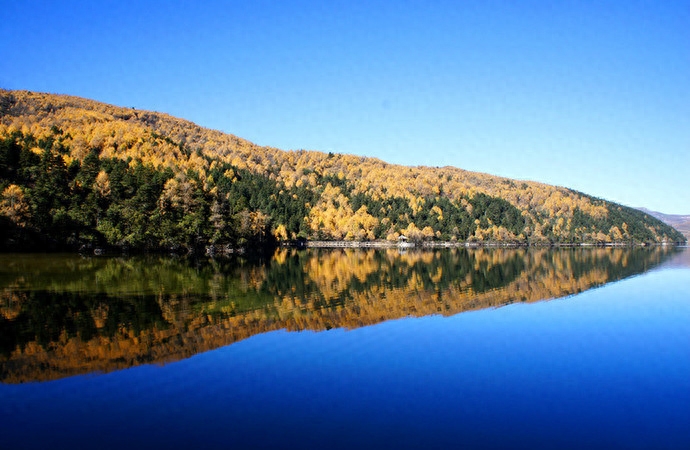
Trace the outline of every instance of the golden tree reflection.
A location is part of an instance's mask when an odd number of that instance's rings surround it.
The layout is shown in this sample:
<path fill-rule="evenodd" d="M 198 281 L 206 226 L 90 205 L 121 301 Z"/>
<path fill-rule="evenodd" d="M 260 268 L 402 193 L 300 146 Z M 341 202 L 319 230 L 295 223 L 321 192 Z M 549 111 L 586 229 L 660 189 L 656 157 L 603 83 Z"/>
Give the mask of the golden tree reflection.
<path fill-rule="evenodd" d="M 534 302 L 567 296 L 648 270 L 674 255 L 678 250 L 659 247 L 651 249 L 455 249 L 401 253 L 394 249 L 378 250 L 349 249 L 300 251 L 280 248 L 270 260 L 254 262 L 244 260 L 195 262 L 160 257 L 142 258 L 83 258 L 75 256 L 52 256 L 36 257 L 1 256 L 0 273 L 0 381 L 7 382 L 46 380 L 90 372 L 106 372 L 145 363 L 165 363 L 213 349 L 271 330 L 319 330 L 362 327 L 397 318 L 453 314 L 521 302 Z"/>

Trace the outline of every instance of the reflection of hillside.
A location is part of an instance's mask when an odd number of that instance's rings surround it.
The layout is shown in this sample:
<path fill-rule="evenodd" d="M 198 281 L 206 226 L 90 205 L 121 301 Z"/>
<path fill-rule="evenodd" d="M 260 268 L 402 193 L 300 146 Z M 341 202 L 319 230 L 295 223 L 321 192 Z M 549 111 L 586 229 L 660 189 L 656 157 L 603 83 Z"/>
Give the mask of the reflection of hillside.
<path fill-rule="evenodd" d="M 690 249 L 685 246 L 684 251 L 676 253 L 672 258 L 670 258 L 664 262 L 664 267 L 679 268 L 690 268 Z"/>
<path fill-rule="evenodd" d="M 242 264 L 190 266 L 178 261 L 85 260 L 61 282 L 55 268 L 47 284 L 27 262 L 18 268 L 5 270 L 0 277 L 0 376 L 5 383 L 44 380 L 96 371 L 105 372 L 145 363 L 161 363 L 177 360 L 271 330 L 323 330 L 337 327 L 354 328 L 408 316 L 446 315 L 518 302 L 531 302 L 569 295 L 647 270 L 674 255 L 675 249 L 572 249 L 562 250 L 488 249 L 401 253 L 394 250 L 372 250 L 308 251 L 280 250 L 267 265 Z M 137 265 L 147 266 L 141 277 L 129 272 L 143 269 Z M 129 287 L 117 283 L 118 276 L 125 282 Z M 89 280 L 100 279 L 100 285 Z"/>
<path fill-rule="evenodd" d="M 224 291 L 230 287 L 225 283 L 240 283 L 261 284 L 262 271 L 241 270 L 236 277 L 219 276 L 218 272 L 223 270 L 208 264 L 202 267 L 191 265 L 180 259 L 163 257 L 101 258 L 91 258 L 70 254 L 61 255 L 7 254 L 0 254 L 0 289 L 8 290 L 42 290 L 54 292 L 100 293 L 112 296 L 138 294 L 150 294 L 173 293 L 182 295 L 201 294 Z"/>

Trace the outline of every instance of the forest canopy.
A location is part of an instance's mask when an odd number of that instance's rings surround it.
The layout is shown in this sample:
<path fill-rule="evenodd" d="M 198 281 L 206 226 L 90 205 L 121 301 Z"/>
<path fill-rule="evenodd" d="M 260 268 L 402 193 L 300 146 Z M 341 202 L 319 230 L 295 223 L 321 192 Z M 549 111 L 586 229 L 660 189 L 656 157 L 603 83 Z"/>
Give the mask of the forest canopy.
<path fill-rule="evenodd" d="M 154 251 L 161 250 L 195 251 L 209 246 L 252 247 L 299 239 L 326 240 L 397 240 L 401 235 L 413 241 L 485 242 L 540 244 L 567 243 L 655 243 L 684 241 L 684 237 L 670 226 L 640 211 L 560 187 L 520 181 L 448 167 L 436 168 L 393 165 L 374 158 L 302 150 L 288 151 L 258 146 L 235 136 L 208 129 L 165 114 L 114 106 L 71 96 L 0 90 L 0 229 L 3 249 L 109 247 Z"/>

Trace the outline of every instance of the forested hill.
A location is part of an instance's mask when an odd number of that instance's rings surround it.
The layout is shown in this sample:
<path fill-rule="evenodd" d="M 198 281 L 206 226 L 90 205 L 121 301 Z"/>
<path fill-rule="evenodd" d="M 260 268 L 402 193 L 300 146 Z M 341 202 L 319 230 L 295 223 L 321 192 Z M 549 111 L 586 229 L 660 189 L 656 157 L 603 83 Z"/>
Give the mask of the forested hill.
<path fill-rule="evenodd" d="M 401 234 L 412 240 L 542 243 L 651 243 L 684 241 L 682 234 L 646 213 L 559 187 L 509 179 L 452 168 L 409 167 L 389 164 L 374 158 L 299 150 L 285 151 L 256 145 L 235 136 L 208 129 L 165 114 L 113 106 L 86 99 L 61 95 L 0 90 L 0 229 L 3 249 L 21 249 L 34 244 L 42 248 L 117 247 L 147 250 L 175 249 L 190 250 L 212 245 L 250 246 L 300 238 L 344 240 L 396 240 Z"/>
<path fill-rule="evenodd" d="M 690 215 L 680 215 L 666 214 L 654 211 L 649 210 L 645 208 L 637 208 L 645 213 L 649 214 L 674 228 L 684 235 L 686 238 L 690 238 Z"/>

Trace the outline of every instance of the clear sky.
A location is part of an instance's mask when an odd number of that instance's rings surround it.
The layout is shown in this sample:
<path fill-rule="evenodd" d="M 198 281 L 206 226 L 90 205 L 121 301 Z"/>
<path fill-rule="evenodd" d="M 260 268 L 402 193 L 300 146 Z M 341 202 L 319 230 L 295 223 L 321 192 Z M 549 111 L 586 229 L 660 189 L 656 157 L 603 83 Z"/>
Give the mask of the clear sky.
<path fill-rule="evenodd" d="M 5 0 L 0 8 L 0 87 L 82 96 L 117 105 L 164 112 L 265 145 L 286 149 L 310 149 L 370 156 L 405 165 L 452 166 L 520 179 L 528 179 L 564 186 L 631 206 L 643 206 L 666 213 L 690 214 L 690 0 L 559 1 L 336 1 L 55 1 Z"/>

